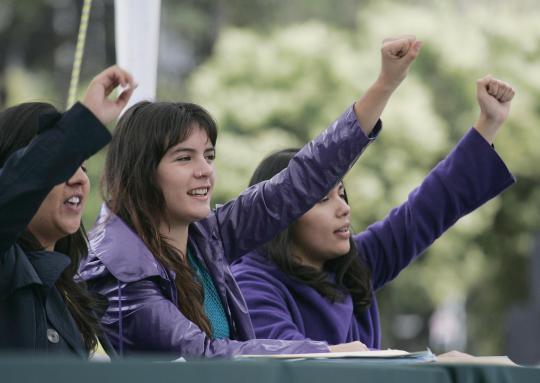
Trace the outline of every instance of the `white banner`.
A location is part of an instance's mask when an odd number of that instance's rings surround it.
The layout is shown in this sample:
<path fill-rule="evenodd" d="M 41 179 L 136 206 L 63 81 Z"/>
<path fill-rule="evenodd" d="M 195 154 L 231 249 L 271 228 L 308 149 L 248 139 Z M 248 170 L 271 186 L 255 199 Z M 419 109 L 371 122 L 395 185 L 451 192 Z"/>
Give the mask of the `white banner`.
<path fill-rule="evenodd" d="M 155 100 L 156 95 L 160 16 L 161 0 L 115 0 L 115 33 L 117 65 L 129 71 L 139 85 L 126 108 L 142 100 Z"/>

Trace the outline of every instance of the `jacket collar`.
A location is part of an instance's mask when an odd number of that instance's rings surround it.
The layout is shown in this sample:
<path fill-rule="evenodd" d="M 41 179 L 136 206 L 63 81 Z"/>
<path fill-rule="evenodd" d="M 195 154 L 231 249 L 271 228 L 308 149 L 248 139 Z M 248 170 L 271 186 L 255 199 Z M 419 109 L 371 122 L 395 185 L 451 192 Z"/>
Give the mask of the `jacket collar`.
<path fill-rule="evenodd" d="M 35 271 L 42 285 L 49 288 L 53 287 L 62 273 L 71 263 L 71 261 L 68 256 L 54 251 L 36 251 L 32 252 L 28 252 L 27 256 Z"/>
<path fill-rule="evenodd" d="M 282 269 L 261 250 L 257 249 L 243 256 L 238 260 L 234 262 L 235 270 L 236 272 L 240 272 L 246 268 L 258 270 L 263 270 L 274 277 L 278 279 L 283 283 L 290 287 L 295 286 L 299 288 L 305 287 L 311 289 L 309 286 L 301 282 L 282 270 Z M 326 277 L 329 282 L 335 283 L 336 277 L 335 273 L 331 271 L 326 271 Z"/>
<path fill-rule="evenodd" d="M 167 272 L 157 261 L 137 234 L 119 217 L 113 213 L 103 204 L 96 224 L 89 234 L 89 256 L 84 265 L 82 265 L 79 273 L 82 279 L 87 280 L 105 275 L 107 270 L 118 280 L 125 283 L 137 281 L 145 278 L 157 276 L 167 280 Z"/>

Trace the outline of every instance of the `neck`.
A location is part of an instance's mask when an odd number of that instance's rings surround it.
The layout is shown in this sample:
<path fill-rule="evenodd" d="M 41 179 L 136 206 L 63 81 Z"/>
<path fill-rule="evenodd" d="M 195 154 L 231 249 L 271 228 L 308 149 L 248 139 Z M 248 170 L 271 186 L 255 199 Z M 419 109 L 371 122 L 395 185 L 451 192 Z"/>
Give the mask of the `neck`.
<path fill-rule="evenodd" d="M 166 223 L 161 223 L 160 228 L 160 234 L 166 237 L 168 242 L 182 253 L 180 254 L 187 255 L 187 248 L 188 232 L 189 224 L 183 224 L 169 225 Z"/>
<path fill-rule="evenodd" d="M 56 242 L 55 240 L 49 240 L 46 236 L 42 235 L 35 231 L 32 231 L 30 227 L 29 229 L 30 233 L 31 233 L 44 250 L 51 251 L 53 251 L 55 246 Z"/>
<path fill-rule="evenodd" d="M 318 259 L 314 257 L 309 257 L 304 254 L 304 251 L 293 244 L 291 248 L 291 253 L 292 257 L 298 261 L 301 265 L 313 268 L 319 271 L 323 270 L 324 261 Z"/>
<path fill-rule="evenodd" d="M 52 243 L 52 244 L 45 246 L 44 247 L 45 250 L 50 251 L 54 251 L 54 249 L 55 243 Z"/>

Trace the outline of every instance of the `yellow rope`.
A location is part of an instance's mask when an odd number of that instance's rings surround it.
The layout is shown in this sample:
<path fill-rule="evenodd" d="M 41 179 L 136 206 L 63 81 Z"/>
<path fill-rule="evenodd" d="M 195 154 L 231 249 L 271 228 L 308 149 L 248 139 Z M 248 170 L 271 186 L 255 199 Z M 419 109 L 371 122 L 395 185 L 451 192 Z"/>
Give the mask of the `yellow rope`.
<path fill-rule="evenodd" d="M 79 31 L 76 45 L 75 54 L 71 77 L 66 109 L 75 103 L 77 95 L 77 90 L 79 81 L 80 71 L 84 50 L 85 42 L 89 20 L 91 5 L 92 0 L 84 0 L 81 16 Z"/>

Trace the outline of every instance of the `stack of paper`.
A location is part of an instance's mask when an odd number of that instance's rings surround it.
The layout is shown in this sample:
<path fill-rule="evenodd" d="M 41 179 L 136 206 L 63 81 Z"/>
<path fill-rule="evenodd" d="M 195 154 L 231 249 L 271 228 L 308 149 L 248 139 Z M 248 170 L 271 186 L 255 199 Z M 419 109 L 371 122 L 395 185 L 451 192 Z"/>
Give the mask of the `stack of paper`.
<path fill-rule="evenodd" d="M 366 360 L 379 361 L 414 362 L 429 362 L 436 361 L 436 357 L 429 350 L 411 353 L 401 350 L 386 349 L 388 350 L 359 351 L 351 352 L 307 353 L 309 354 L 288 354 L 266 355 L 243 355 L 236 357 L 240 359 L 253 358 L 276 359 L 331 359 L 356 358 Z"/>

